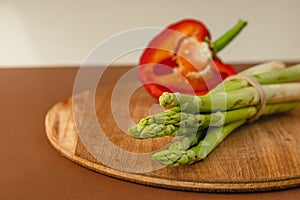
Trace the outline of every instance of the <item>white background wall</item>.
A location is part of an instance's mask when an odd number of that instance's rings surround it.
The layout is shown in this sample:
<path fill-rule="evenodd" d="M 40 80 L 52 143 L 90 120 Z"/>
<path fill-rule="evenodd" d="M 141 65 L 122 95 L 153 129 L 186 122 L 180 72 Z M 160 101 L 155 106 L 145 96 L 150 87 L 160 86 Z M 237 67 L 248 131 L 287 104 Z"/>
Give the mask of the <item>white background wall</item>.
<path fill-rule="evenodd" d="M 239 18 L 248 20 L 248 25 L 241 35 L 220 54 L 224 61 L 231 62 L 274 60 L 300 60 L 300 0 L 294 0 L 208 0 L 133 0 L 129 1 L 103 0 L 76 1 L 66 0 L 18 0 L 0 0 L 0 66 L 37 66 L 60 65 L 80 64 L 97 44 L 111 36 L 130 29 L 144 27 L 164 27 L 173 22 L 188 17 L 198 18 L 208 26 L 214 38 L 218 37 L 226 30 L 235 24 Z M 140 53 L 135 53 L 116 62 L 123 64 L 136 64 Z"/>

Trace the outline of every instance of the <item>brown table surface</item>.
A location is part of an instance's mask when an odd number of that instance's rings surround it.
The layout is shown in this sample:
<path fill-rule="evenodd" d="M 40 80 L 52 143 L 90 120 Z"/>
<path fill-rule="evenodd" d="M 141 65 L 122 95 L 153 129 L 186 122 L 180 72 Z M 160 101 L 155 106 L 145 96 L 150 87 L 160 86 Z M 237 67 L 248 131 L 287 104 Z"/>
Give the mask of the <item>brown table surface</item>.
<path fill-rule="evenodd" d="M 1 93 L 0 100 L 0 125 L 1 129 L 0 150 L 1 154 L 0 159 L 0 199 L 106 199 L 137 199 L 141 200 L 146 199 L 190 199 L 203 199 L 210 200 L 229 199 L 233 200 L 248 199 L 270 199 L 275 200 L 298 199 L 300 195 L 300 188 L 272 192 L 241 194 L 232 194 L 204 193 L 172 190 L 141 185 L 109 177 L 84 168 L 61 156 L 50 144 L 47 139 L 45 134 L 44 119 L 47 111 L 56 103 L 63 100 L 72 95 L 73 82 L 78 68 L 74 67 L 68 67 L 64 68 L 42 68 L 10 69 L 0 69 L 0 89 Z M 121 69 L 115 68 L 109 73 L 107 78 L 113 77 L 114 73 Z"/>

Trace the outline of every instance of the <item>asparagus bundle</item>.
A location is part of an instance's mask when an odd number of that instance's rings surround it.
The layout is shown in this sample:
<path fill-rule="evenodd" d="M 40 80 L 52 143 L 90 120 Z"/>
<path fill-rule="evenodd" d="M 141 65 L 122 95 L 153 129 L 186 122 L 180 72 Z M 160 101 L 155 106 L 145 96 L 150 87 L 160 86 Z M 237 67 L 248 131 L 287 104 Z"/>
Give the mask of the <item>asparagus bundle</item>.
<path fill-rule="evenodd" d="M 233 131 L 244 124 L 260 116 L 289 111 L 300 107 L 300 83 L 296 82 L 300 80 L 300 64 L 291 67 L 285 68 L 284 63 L 277 61 L 262 64 L 248 69 L 238 74 L 242 76 L 226 80 L 206 95 L 200 96 L 185 95 L 178 93 L 163 93 L 159 100 L 161 106 L 169 110 L 141 119 L 139 123 L 130 128 L 131 135 L 137 138 L 149 138 L 167 136 L 181 136 L 181 138 L 170 145 L 168 149 L 153 154 L 153 159 L 165 165 L 176 166 L 180 164 L 189 164 L 204 159 Z"/>
<path fill-rule="evenodd" d="M 242 119 L 226 124 L 223 126 L 219 126 L 211 128 L 206 135 L 201 141 L 198 135 L 194 136 L 193 140 L 197 140 L 192 142 L 189 138 L 190 143 L 188 143 L 187 139 L 192 136 L 186 136 L 182 138 L 169 147 L 169 149 L 161 151 L 152 155 L 153 159 L 159 161 L 160 163 L 165 165 L 176 166 L 180 164 L 190 164 L 197 161 L 205 159 L 211 151 L 212 151 L 234 130 L 242 125 L 246 123 L 246 119 Z M 296 108 L 300 108 L 300 102 L 290 102 L 286 103 L 274 104 L 267 105 L 265 111 L 264 109 L 263 115 L 269 115 L 271 114 L 290 111 Z M 193 144 L 198 142 L 197 145 L 189 149 Z M 177 148 L 173 148 L 175 143 Z"/>

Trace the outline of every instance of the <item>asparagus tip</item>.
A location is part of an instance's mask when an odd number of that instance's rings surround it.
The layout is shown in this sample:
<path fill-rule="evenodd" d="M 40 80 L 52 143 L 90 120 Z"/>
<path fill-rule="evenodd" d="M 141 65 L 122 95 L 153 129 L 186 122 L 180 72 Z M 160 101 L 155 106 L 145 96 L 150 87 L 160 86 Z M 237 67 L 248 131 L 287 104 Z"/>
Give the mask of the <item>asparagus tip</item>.
<path fill-rule="evenodd" d="M 132 126 L 130 129 L 129 127 L 129 131 L 130 135 L 136 138 L 140 138 L 140 132 L 138 130 L 138 125 L 136 125 Z"/>
<path fill-rule="evenodd" d="M 158 152 L 152 155 L 152 159 L 157 161 L 164 165 L 176 166 L 178 162 L 177 161 L 181 159 L 185 153 L 185 151 L 176 151 L 164 150 L 159 152 Z"/>
<path fill-rule="evenodd" d="M 160 104 L 163 108 L 174 107 L 179 105 L 179 102 L 177 98 L 175 93 L 164 92 L 159 98 L 159 102 Z"/>

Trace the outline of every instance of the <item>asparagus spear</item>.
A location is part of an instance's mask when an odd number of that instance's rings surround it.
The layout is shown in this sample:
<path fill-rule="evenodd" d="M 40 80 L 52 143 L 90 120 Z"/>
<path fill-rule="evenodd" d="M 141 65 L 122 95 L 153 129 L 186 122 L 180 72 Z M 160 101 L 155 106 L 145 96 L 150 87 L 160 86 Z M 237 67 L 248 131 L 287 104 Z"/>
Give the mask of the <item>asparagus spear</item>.
<path fill-rule="evenodd" d="M 269 72 L 266 72 L 258 74 L 253 75 L 253 79 L 254 78 L 261 84 L 266 84 L 283 83 L 299 81 L 300 79 L 300 64 L 298 64 L 296 65 L 282 69 L 277 70 Z"/>
<path fill-rule="evenodd" d="M 225 83 L 218 86 L 208 94 L 200 97 L 193 96 L 187 95 L 182 95 L 178 93 L 165 93 L 161 96 L 159 100 L 162 107 L 166 108 L 175 107 L 182 107 L 182 109 L 191 112 L 197 112 L 202 111 L 207 112 L 216 110 L 229 109 L 233 109 L 245 106 L 251 105 L 255 105 L 259 102 L 258 93 L 254 88 L 250 89 L 245 87 L 249 86 L 249 84 L 246 80 L 240 79 L 236 79 L 238 80 L 225 81 Z M 300 79 L 300 64 L 287 68 L 285 68 L 253 75 L 252 77 L 261 84 L 268 84 L 292 82 L 299 81 Z M 294 91 L 296 95 L 294 95 L 290 92 L 289 95 L 293 96 L 294 100 L 299 100 L 300 95 L 299 84 L 285 85 L 269 85 L 263 86 L 264 91 L 269 98 L 268 100 L 271 102 L 282 102 L 282 97 L 285 96 L 286 91 Z M 275 87 L 280 90 L 277 91 Z M 298 96 L 299 98 L 295 98 L 295 96 Z M 284 99 L 290 98 L 289 96 Z"/>
<path fill-rule="evenodd" d="M 285 68 L 285 64 L 279 61 L 274 61 L 252 67 L 237 74 L 240 75 L 247 75 L 253 77 L 258 83 L 263 84 L 272 84 L 279 83 L 292 82 L 300 80 L 300 66 L 299 64 L 288 68 Z M 241 79 L 234 79 L 236 80 L 225 81 L 213 89 L 211 90 L 210 94 L 214 93 L 223 92 L 227 92 L 231 91 L 236 90 L 250 86 L 247 80 Z"/>
<path fill-rule="evenodd" d="M 178 93 L 169 93 L 167 92 L 163 93 L 159 99 L 160 105 L 165 108 L 176 107 L 181 107 L 182 111 L 194 113 L 199 112 L 211 112 L 223 110 L 228 110 L 235 109 L 248 106 L 257 105 L 260 103 L 260 98 L 259 93 L 256 88 L 251 87 L 248 87 L 228 92 L 220 92 L 212 94 L 201 96 L 196 96 L 186 95 Z M 263 85 L 262 88 L 265 92 L 266 98 L 267 103 L 277 103 L 289 101 L 300 101 L 300 83 L 287 83 L 285 84 L 279 84 Z"/>
<path fill-rule="evenodd" d="M 267 62 L 253 66 L 249 68 L 238 73 L 238 74 L 243 75 L 253 75 L 262 73 L 269 72 L 280 69 L 284 69 L 286 66 L 284 62 L 280 61 L 269 61 L 271 62 Z"/>
<path fill-rule="evenodd" d="M 199 131 L 195 134 L 193 133 L 191 133 L 181 138 L 170 145 L 168 149 L 171 151 L 186 150 L 192 146 L 194 146 L 198 144 L 201 139 L 203 139 L 206 134 L 207 130 L 208 129 L 204 129 Z"/>
<path fill-rule="evenodd" d="M 171 149 L 163 150 L 154 154 L 153 154 L 152 158 L 158 161 L 164 165 L 176 166 L 180 164 L 190 164 L 197 161 L 205 159 L 227 136 L 234 130 L 245 123 L 247 121 L 242 119 L 238 121 L 233 122 L 222 127 L 217 127 L 211 128 L 203 140 L 202 140 L 195 146 L 187 150 L 181 149 Z M 263 115 L 268 115 L 276 113 L 287 112 L 300 107 L 300 102 L 286 102 L 288 103 L 271 104 L 266 106 Z"/>
<path fill-rule="evenodd" d="M 185 135 L 192 132 L 193 133 L 197 132 L 198 128 L 192 125 L 197 124 L 203 120 L 204 116 L 200 115 L 193 115 L 186 113 L 179 112 L 181 109 L 177 107 L 174 108 L 170 109 L 152 116 L 149 116 L 140 120 L 140 122 L 129 129 L 131 135 L 137 138 L 145 138 L 160 137 L 168 135 L 170 136 Z"/>
<path fill-rule="evenodd" d="M 180 112 L 180 108 L 176 107 L 170 110 L 167 110 L 161 113 L 144 118 L 137 124 L 130 128 L 130 132 L 132 136 L 139 138 L 145 138 L 163 136 L 169 135 L 170 136 L 176 136 L 185 135 L 190 133 L 194 133 L 198 130 L 204 129 L 210 126 L 219 126 L 243 119 L 247 119 L 253 117 L 257 112 L 257 108 L 254 106 L 247 107 L 225 112 L 218 112 L 206 114 L 195 114 Z"/>
<path fill-rule="evenodd" d="M 245 123 L 247 121 L 245 120 L 239 120 L 241 121 L 234 122 L 223 127 L 219 127 L 213 128 L 208 132 L 204 139 L 200 141 L 197 145 L 187 150 L 164 150 L 156 153 L 152 155 L 152 158 L 157 161 L 164 165 L 176 166 L 180 164 L 190 164 L 197 161 L 202 160 L 207 157 L 208 154 L 214 149 L 234 130 Z"/>

